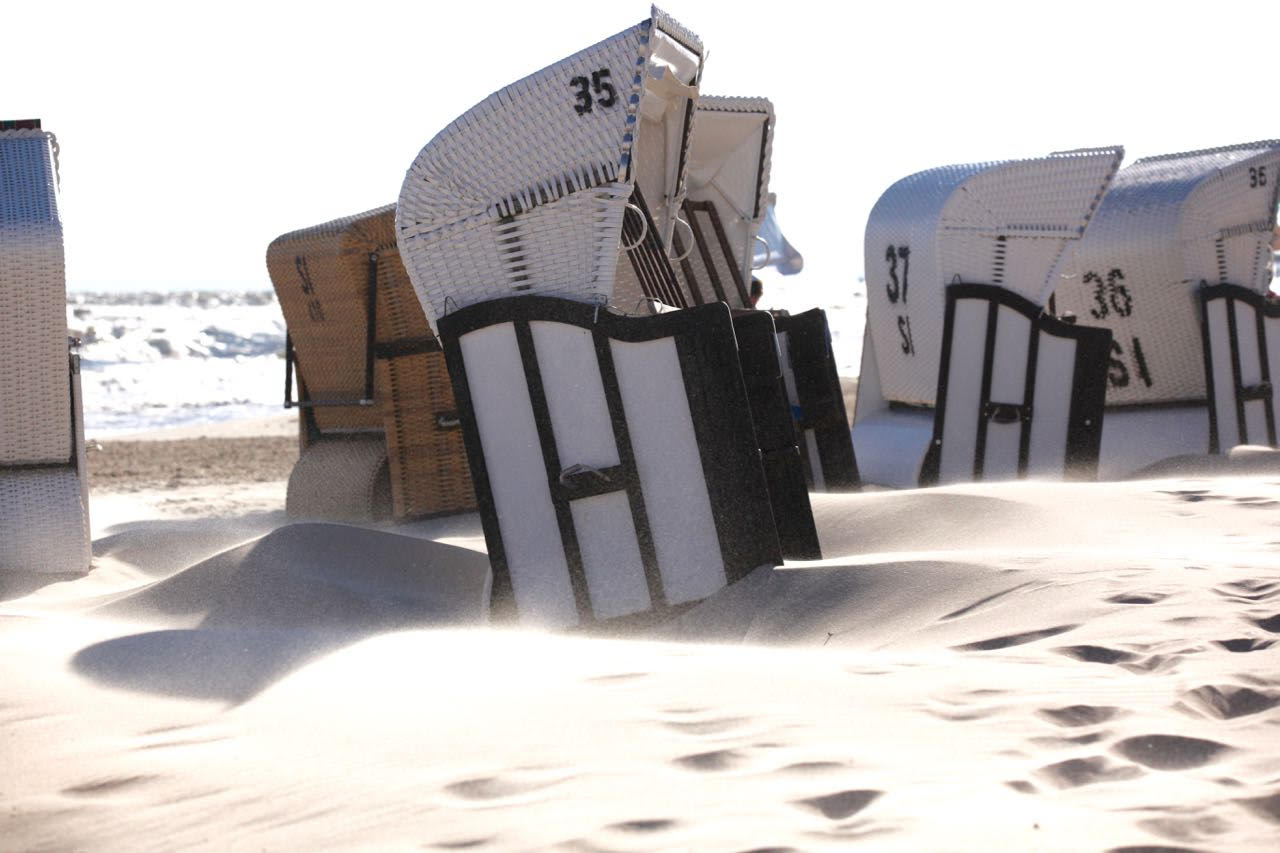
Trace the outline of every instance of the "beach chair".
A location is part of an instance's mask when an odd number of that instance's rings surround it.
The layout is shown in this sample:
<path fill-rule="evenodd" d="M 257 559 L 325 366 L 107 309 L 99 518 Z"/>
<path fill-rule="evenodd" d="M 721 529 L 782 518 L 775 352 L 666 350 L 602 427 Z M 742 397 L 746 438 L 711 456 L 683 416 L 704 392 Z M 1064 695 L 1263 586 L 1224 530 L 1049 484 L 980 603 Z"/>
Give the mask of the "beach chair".
<path fill-rule="evenodd" d="M 666 610 L 702 599 L 761 565 L 780 563 L 782 558 L 736 350 L 733 323 L 726 305 L 713 304 L 646 317 L 627 317 L 577 301 L 525 295 L 477 304 L 439 319 L 466 436 L 494 578 L 493 600 L 496 613 L 516 611 L 521 621 L 557 628 Z"/>
<path fill-rule="evenodd" d="M 302 453 L 290 477 L 287 504 L 290 515 L 337 520 L 376 520 L 390 516 L 399 521 L 474 510 L 475 501 L 445 359 L 407 277 L 395 239 L 393 205 L 280 236 L 268 249 L 268 267 L 287 324 L 286 405 L 299 410 Z M 299 380 L 296 399 L 288 384 L 295 371 Z"/>
<path fill-rule="evenodd" d="M 1099 476 L 1121 476 L 1164 458 L 1228 449 L 1239 442 L 1273 444 L 1265 413 L 1271 408 L 1266 351 L 1267 307 L 1262 300 L 1270 282 L 1270 242 L 1275 221 L 1280 142 L 1269 141 L 1140 159 L 1119 172 L 1084 238 L 1069 252 L 1053 298 L 1056 309 L 1112 331 Z"/>
<path fill-rule="evenodd" d="M 1090 477 L 1095 467 L 1110 333 L 1056 320 L 1042 310 L 1058 279 L 1064 253 L 1084 232 L 1123 155 L 1119 148 L 1058 153 L 1041 159 L 946 167 L 922 172 L 897 182 L 879 198 L 867 225 L 865 249 L 868 313 L 853 438 L 860 473 L 865 481 L 898 486 L 1029 476 Z"/>
<path fill-rule="evenodd" d="M 63 242 L 58 195 L 58 146 L 53 134 L 41 130 L 39 120 L 0 123 L 0 349 L 5 359 L 0 373 L 0 570 L 49 573 L 81 573 L 88 570 L 91 558 L 87 478 L 78 355 L 67 333 Z"/>
<path fill-rule="evenodd" d="M 607 303 L 634 313 L 633 293 L 619 296 L 614 287 L 632 262 L 621 253 L 644 250 L 656 269 L 672 269 L 667 253 L 682 181 L 682 145 L 701 67 L 702 46 L 694 35 L 656 9 L 649 20 L 504 88 L 467 112 L 429 142 L 408 170 L 397 210 L 398 238 L 406 267 L 430 322 L 439 330 L 453 382 L 494 577 L 494 607 L 531 624 L 564 627 L 620 618 L 645 619 L 701 599 L 759 566 L 782 558 L 729 307 L 720 303 L 666 311 L 667 298 L 644 299 L 649 316 L 626 317 Z M 623 221 L 628 205 L 641 224 L 636 231 Z"/>

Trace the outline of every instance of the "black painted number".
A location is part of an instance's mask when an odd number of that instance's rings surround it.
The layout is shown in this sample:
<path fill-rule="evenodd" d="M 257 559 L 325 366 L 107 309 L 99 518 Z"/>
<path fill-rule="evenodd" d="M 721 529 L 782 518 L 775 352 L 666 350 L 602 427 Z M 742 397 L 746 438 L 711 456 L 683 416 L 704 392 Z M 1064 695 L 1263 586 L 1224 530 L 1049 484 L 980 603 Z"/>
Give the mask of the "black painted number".
<path fill-rule="evenodd" d="M 1119 268 L 1108 271 L 1105 280 L 1098 273 L 1090 271 L 1084 274 L 1083 280 L 1086 285 L 1093 284 L 1092 297 L 1096 306 L 1089 310 L 1094 319 L 1105 319 L 1113 309 L 1119 317 L 1129 317 L 1133 309 L 1132 297 L 1124 283 L 1126 277 Z"/>
<path fill-rule="evenodd" d="M 1113 340 L 1111 344 L 1111 357 L 1109 361 L 1108 380 L 1111 386 L 1123 388 L 1130 384 L 1131 376 L 1129 369 L 1125 362 L 1126 354 L 1119 341 Z M 1131 338 L 1130 353 L 1134 367 L 1140 379 L 1148 389 L 1154 384 L 1139 338 L 1135 336 Z"/>
<path fill-rule="evenodd" d="M 1267 167 L 1265 166 L 1250 167 L 1248 171 L 1249 175 L 1249 188 L 1265 187 L 1267 184 Z"/>
<path fill-rule="evenodd" d="M 905 245 L 896 247 L 891 244 L 886 251 L 885 258 L 889 265 L 889 281 L 886 285 L 886 290 L 890 303 L 896 304 L 900 298 L 904 306 L 907 301 L 910 248 Z M 898 260 L 902 261 L 902 276 L 900 281 L 898 275 Z"/>
<path fill-rule="evenodd" d="M 904 354 L 911 355 L 915 354 L 914 346 L 909 316 L 899 315 L 897 319 L 897 323 L 901 341 L 901 347 Z"/>
<path fill-rule="evenodd" d="M 613 107 L 617 102 L 617 93 L 610 80 L 611 74 L 609 69 L 604 68 L 593 72 L 589 79 L 585 76 L 574 76 L 569 83 L 570 89 L 576 89 L 574 109 L 579 116 L 592 112 L 594 105 L 604 108 Z"/>

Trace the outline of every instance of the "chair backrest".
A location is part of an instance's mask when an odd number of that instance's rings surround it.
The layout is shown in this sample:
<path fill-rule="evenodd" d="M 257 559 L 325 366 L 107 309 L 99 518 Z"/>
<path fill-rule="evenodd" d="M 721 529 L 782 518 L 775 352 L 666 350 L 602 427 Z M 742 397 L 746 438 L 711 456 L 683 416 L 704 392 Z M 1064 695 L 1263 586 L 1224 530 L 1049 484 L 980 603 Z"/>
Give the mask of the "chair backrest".
<path fill-rule="evenodd" d="M 1233 284 L 1264 294 L 1271 280 L 1270 245 L 1280 183 L 1280 141 L 1274 140 L 1142 159 L 1119 171 L 1084 238 L 1068 252 L 1054 295 L 1055 311 L 1074 313 L 1082 322 L 1111 329 L 1113 336 L 1107 394 L 1107 407 L 1179 403 L 1203 405 L 1207 395 L 1200 329 L 1200 288 L 1202 284 Z"/>
<path fill-rule="evenodd" d="M 626 317 L 576 301 L 527 295 L 473 305 L 439 318 L 440 330 L 458 402 L 494 578 L 494 610 L 515 610 L 522 622 L 560 627 L 657 611 L 704 598 L 759 566 L 782 561 L 727 306 L 713 304 L 646 317 Z"/>
<path fill-rule="evenodd" d="M 603 302 L 613 298 L 624 212 L 637 186 L 646 200 L 656 234 L 668 246 L 680 200 L 691 115 L 702 65 L 702 42 L 656 8 L 648 20 L 499 90 L 458 118 L 426 144 L 407 172 L 397 207 L 397 238 L 411 279 L 432 325 L 444 314 L 478 302 L 521 294 L 555 295 L 587 302 Z"/>
<path fill-rule="evenodd" d="M 757 235 L 765 219 L 769 200 L 768 190 L 774 122 L 773 106 L 767 99 L 702 96 L 698 99 L 683 214 L 687 227 L 679 227 L 673 237 L 673 247 L 691 305 L 711 301 L 725 301 L 733 308 L 751 308 L 748 287 Z"/>
<path fill-rule="evenodd" d="M 62 226 L 58 202 L 56 145 L 53 135 L 37 128 L 0 130 L 0 353 L 5 367 L 0 372 L 0 466 L 69 463 L 74 453 L 71 394 L 68 376 L 65 275 Z"/>
<path fill-rule="evenodd" d="M 1046 370 L 1064 371 L 1069 387 L 1094 385 L 1092 373 L 1105 368 L 1105 363 L 1086 365 L 1076 360 L 1076 351 L 1052 347 L 1036 355 L 1043 334 L 1057 334 L 1046 320 L 1036 320 L 1055 286 L 1067 248 L 1080 239 L 1124 156 L 1120 148 L 1104 148 L 1061 153 L 1038 159 L 945 167 L 916 174 L 894 184 L 876 203 L 867 226 L 865 247 L 869 343 L 864 349 L 864 383 L 870 369 L 885 404 L 933 410 L 934 432 L 921 481 L 989 476 L 997 471 L 1014 476 L 1042 467 L 1016 453 L 1012 469 L 982 463 L 981 456 L 997 448 L 977 422 L 1004 424 L 1013 405 L 1016 420 L 1031 419 L 1035 381 Z M 1071 408 L 1040 410 L 1036 431 L 1062 435 L 1065 443 L 1091 443 L 1065 435 Z M 998 396 L 990 397 L 990 381 L 951 381 L 949 376 L 996 378 Z M 985 284 L 982 294 L 953 289 Z M 1030 441 L 1032 450 L 1042 445 L 1029 436 L 1018 443 Z M 1063 447 L 1052 457 L 1065 459 Z M 857 421 L 865 411 L 860 401 Z"/>
<path fill-rule="evenodd" d="M 387 472 L 390 478 L 392 513 L 399 520 L 474 509 L 475 503 L 452 391 L 442 351 L 429 325 L 403 265 L 395 239 L 394 206 L 390 205 L 280 237 L 272 245 L 267 258 L 297 357 L 298 372 L 311 400 L 301 401 L 300 416 L 320 434 L 385 431 Z M 365 399 L 371 381 L 375 405 L 307 406 L 311 401 Z M 325 306 L 337 303 L 342 308 L 335 317 Z M 363 488 L 351 501 L 362 501 Z"/>

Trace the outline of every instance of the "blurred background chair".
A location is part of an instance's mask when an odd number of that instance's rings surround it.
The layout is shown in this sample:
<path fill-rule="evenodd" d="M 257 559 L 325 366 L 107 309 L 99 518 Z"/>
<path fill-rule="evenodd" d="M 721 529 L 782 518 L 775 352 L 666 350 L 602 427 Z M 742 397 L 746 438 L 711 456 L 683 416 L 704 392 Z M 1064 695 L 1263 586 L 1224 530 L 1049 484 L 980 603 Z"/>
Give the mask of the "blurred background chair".
<path fill-rule="evenodd" d="M 0 371 L 0 569 L 26 572 L 81 573 L 91 564 L 88 495 L 78 355 L 68 342 L 62 225 L 58 201 L 58 146 L 53 134 L 41 130 L 39 121 L 0 122 L 0 354 L 4 369 Z"/>
<path fill-rule="evenodd" d="M 1109 333 L 1059 323 L 1042 311 L 1059 277 L 1065 251 L 1082 236 L 1120 164 L 1122 149 L 1108 148 L 1057 154 L 1037 159 L 943 167 L 909 176 L 890 187 L 877 202 L 867 223 L 865 249 L 868 315 L 852 437 L 861 474 L 865 481 L 897 486 L 1033 475 L 1089 477 L 1096 465 Z"/>

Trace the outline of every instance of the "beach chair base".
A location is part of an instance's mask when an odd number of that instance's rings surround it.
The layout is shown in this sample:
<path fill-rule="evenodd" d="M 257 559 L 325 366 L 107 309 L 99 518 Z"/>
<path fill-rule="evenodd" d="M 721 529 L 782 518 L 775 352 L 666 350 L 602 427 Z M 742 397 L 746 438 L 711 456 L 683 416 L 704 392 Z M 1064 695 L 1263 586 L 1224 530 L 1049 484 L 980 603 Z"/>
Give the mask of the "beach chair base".
<path fill-rule="evenodd" d="M 1278 401 L 1273 386 L 1273 376 L 1280 372 L 1280 304 L 1255 291 L 1236 285 L 1225 284 L 1202 287 L 1200 294 L 1206 389 L 1209 400 L 1209 449 L 1211 453 L 1224 453 L 1237 444 L 1277 446 Z"/>
<path fill-rule="evenodd" d="M 385 439 L 380 432 L 376 434 L 324 435 L 306 447 L 290 475 L 287 488 L 286 511 L 290 517 L 339 521 L 362 522 L 382 521 L 390 517 L 392 512 L 391 491 Z"/>
<path fill-rule="evenodd" d="M 703 599 L 762 565 L 781 563 L 781 554 L 743 382 L 729 309 L 717 304 L 641 318 L 623 317 L 588 304 L 537 295 L 482 302 L 442 317 L 439 324 L 461 420 L 494 577 L 494 616 L 555 628 L 662 612 Z"/>
<path fill-rule="evenodd" d="M 1100 446 L 1111 331 L 1074 325 L 1043 314 L 1040 306 L 1013 292 L 993 285 L 953 284 L 946 289 L 946 305 L 933 436 L 922 470 L 921 485 L 1034 476 L 1088 479 L 1095 477 Z"/>

